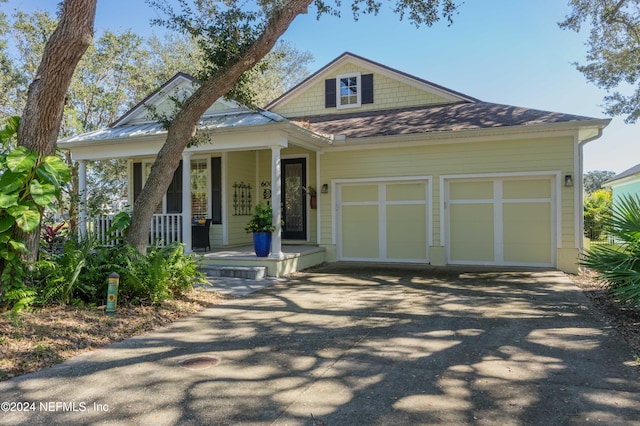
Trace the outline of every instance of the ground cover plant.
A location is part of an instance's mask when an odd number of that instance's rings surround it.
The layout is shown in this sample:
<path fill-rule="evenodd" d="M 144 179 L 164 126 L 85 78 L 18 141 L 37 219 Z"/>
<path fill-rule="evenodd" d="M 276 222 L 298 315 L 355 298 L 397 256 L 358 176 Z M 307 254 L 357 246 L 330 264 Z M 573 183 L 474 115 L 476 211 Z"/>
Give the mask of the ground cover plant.
<path fill-rule="evenodd" d="M 636 307 L 640 306 L 640 197 L 634 196 L 626 196 L 616 202 L 606 223 L 606 228 L 609 235 L 614 244 L 610 245 L 596 245 L 586 252 L 582 262 L 584 266 L 596 272 L 616 301 L 625 306 Z"/>

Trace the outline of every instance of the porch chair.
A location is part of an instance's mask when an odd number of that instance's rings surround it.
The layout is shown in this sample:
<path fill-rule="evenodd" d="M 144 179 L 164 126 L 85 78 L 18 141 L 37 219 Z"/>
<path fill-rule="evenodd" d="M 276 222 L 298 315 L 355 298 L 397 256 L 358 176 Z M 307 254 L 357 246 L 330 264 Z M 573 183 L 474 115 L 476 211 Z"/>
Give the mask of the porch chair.
<path fill-rule="evenodd" d="M 197 248 L 204 248 L 205 252 L 210 250 L 209 231 L 211 223 L 211 219 L 206 219 L 204 225 L 198 224 L 192 224 L 192 249 L 194 250 Z"/>

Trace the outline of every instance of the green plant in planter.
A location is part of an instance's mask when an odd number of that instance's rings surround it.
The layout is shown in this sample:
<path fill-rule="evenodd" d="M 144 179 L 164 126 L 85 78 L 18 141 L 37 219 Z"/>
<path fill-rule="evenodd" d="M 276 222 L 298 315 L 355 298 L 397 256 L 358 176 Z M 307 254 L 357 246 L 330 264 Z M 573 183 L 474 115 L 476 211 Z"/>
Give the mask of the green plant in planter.
<path fill-rule="evenodd" d="M 271 205 L 259 204 L 255 205 L 254 215 L 245 228 L 246 233 L 267 232 L 271 233 L 271 232 L 275 231 L 275 227 L 273 224 L 273 215 Z"/>

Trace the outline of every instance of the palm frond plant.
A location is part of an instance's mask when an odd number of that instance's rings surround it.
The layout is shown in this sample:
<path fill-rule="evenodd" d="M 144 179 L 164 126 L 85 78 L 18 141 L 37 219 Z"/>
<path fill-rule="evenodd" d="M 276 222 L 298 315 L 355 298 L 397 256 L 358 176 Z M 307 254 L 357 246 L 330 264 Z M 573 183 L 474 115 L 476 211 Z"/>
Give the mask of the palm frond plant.
<path fill-rule="evenodd" d="M 586 251 L 582 261 L 583 265 L 597 272 L 606 283 L 608 289 L 614 296 L 620 304 L 632 306 L 640 306 L 640 196 L 625 196 L 614 204 L 610 217 L 607 222 L 607 229 L 614 241 L 615 245 L 601 245 L 595 246 L 590 250 Z"/>

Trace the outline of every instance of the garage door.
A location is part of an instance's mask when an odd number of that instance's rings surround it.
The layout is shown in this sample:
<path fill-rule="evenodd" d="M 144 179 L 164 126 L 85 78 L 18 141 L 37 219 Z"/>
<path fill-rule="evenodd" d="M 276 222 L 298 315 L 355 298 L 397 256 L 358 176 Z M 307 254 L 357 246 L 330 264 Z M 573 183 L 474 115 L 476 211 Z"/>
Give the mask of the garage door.
<path fill-rule="evenodd" d="M 424 180 L 410 181 L 345 183 L 337 185 L 338 199 L 338 221 L 337 225 L 338 241 L 338 256 L 339 260 L 406 262 L 427 262 L 428 232 L 428 181 Z"/>
<path fill-rule="evenodd" d="M 456 179 L 448 180 L 446 186 L 448 198 L 446 204 L 448 232 L 447 244 L 448 262 L 454 264 L 475 264 L 529 266 L 555 266 L 555 214 L 553 177 L 531 177 L 529 178 L 510 178 L 474 180 Z"/>

